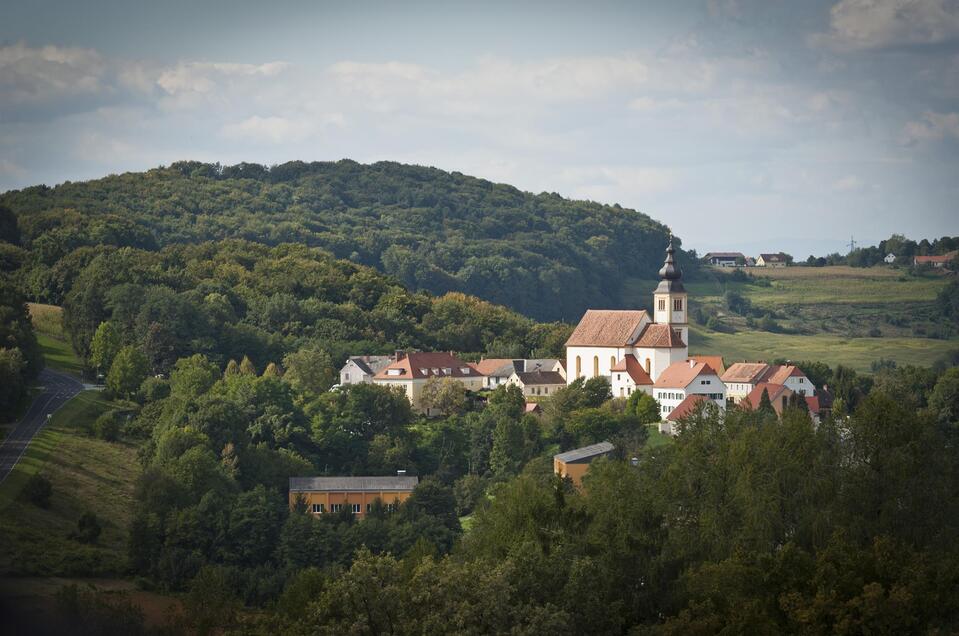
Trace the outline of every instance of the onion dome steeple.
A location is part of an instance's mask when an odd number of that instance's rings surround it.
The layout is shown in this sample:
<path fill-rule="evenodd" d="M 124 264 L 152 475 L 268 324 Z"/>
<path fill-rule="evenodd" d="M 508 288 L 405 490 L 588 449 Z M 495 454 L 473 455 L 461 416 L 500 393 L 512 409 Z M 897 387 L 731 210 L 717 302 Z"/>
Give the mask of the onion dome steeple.
<path fill-rule="evenodd" d="M 675 264 L 674 256 L 675 252 L 672 241 L 671 233 L 668 246 L 666 250 L 666 258 L 663 266 L 659 271 L 661 280 L 655 292 L 686 292 L 682 283 L 682 272 Z"/>

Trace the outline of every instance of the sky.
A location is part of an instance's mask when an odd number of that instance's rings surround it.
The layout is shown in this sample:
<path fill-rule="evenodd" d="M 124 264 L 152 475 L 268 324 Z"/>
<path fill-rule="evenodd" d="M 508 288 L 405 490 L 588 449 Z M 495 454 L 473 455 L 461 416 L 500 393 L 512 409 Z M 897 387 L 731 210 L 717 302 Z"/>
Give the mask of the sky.
<path fill-rule="evenodd" d="M 658 2 L 322 2 L 33 0 L 5 5 L 0 23 L 0 190 L 88 179 L 187 160 L 274 164 L 292 160 L 389 160 L 433 166 L 531 190 L 635 208 L 668 225 L 687 247 L 700 251 L 788 252 L 798 257 L 846 250 L 850 239 L 867 246 L 898 232 L 916 240 L 959 233 L 959 0 L 717 0 Z"/>

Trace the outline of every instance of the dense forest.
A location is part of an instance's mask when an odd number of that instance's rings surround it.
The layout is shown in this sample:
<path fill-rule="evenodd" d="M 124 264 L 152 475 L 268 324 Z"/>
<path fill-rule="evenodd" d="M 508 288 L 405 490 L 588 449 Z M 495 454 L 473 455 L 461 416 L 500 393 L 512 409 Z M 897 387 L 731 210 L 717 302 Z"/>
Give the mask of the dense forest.
<path fill-rule="evenodd" d="M 50 282 L 59 261 L 81 247 L 105 245 L 153 250 L 169 245 L 238 238 L 268 245 L 294 243 L 326 249 L 335 256 L 375 268 L 397 278 L 407 289 L 442 294 L 453 290 L 471 294 L 541 320 L 576 320 L 587 307 L 619 307 L 626 277 L 654 279 L 667 240 L 668 228 L 635 211 L 591 202 L 567 200 L 555 194 L 529 194 L 506 185 L 431 168 L 384 162 L 368 165 L 346 160 L 335 162 L 291 162 L 271 167 L 247 163 L 231 166 L 186 161 L 140 173 L 128 173 L 85 182 L 33 187 L 0 195 L 0 203 L 18 215 L 23 246 L 31 253 L 25 274 L 32 300 L 60 304 L 62 297 Z M 698 266 L 680 250 L 679 259 L 689 271 Z M 10 250 L 0 253 L 0 260 L 17 260 L 18 254 Z"/>

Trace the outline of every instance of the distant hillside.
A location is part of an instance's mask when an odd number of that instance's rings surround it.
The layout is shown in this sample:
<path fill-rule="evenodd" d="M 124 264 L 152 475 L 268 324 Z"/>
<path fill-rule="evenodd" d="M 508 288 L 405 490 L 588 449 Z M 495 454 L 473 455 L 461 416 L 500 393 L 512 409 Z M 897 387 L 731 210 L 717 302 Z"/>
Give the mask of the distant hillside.
<path fill-rule="evenodd" d="M 431 168 L 383 162 L 366 166 L 344 159 L 337 162 L 291 162 L 270 168 L 255 164 L 228 166 L 182 161 L 167 167 L 51 187 L 37 186 L 0 195 L 0 203 L 17 213 L 23 244 L 39 259 L 35 276 L 43 277 L 63 257 L 82 246 L 113 245 L 155 250 L 167 245 L 236 238 L 272 245 L 293 242 L 324 248 L 339 257 L 392 274 L 409 288 L 438 294 L 461 290 L 542 320 L 577 320 L 585 308 L 624 306 L 624 291 L 630 279 L 652 279 L 661 264 L 668 233 L 667 227 L 634 210 L 588 202 L 567 200 L 555 194 L 529 194 L 506 185 Z M 697 266 L 681 253 L 680 260 L 688 270 Z M 38 298 L 56 304 L 63 298 Z"/>

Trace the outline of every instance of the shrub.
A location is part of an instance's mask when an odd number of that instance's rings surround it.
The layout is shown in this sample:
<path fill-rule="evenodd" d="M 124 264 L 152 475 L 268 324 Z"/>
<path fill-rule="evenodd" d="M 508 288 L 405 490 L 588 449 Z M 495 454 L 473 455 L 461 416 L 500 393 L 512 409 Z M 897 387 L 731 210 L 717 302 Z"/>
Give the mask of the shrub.
<path fill-rule="evenodd" d="M 169 396 L 171 391 L 169 381 L 161 378 L 153 377 L 149 377 L 144 380 L 139 389 L 139 397 L 142 402 L 154 402 L 165 398 Z"/>
<path fill-rule="evenodd" d="M 882 336 L 882 332 L 878 326 L 875 326 L 870 329 L 868 333 L 869 337 L 877 338 Z"/>
<path fill-rule="evenodd" d="M 27 481 L 20 495 L 27 501 L 41 508 L 50 508 L 52 493 L 52 485 L 50 481 L 40 474 L 33 474 Z"/>
<path fill-rule="evenodd" d="M 119 437 L 121 426 L 122 416 L 118 411 L 113 410 L 99 416 L 93 424 L 93 434 L 98 438 L 107 441 L 116 441 Z"/>
<path fill-rule="evenodd" d="M 78 520 L 76 530 L 71 533 L 70 538 L 75 540 L 81 543 L 90 544 L 96 543 L 101 533 L 102 529 L 97 517 L 94 513 L 87 511 Z"/>

